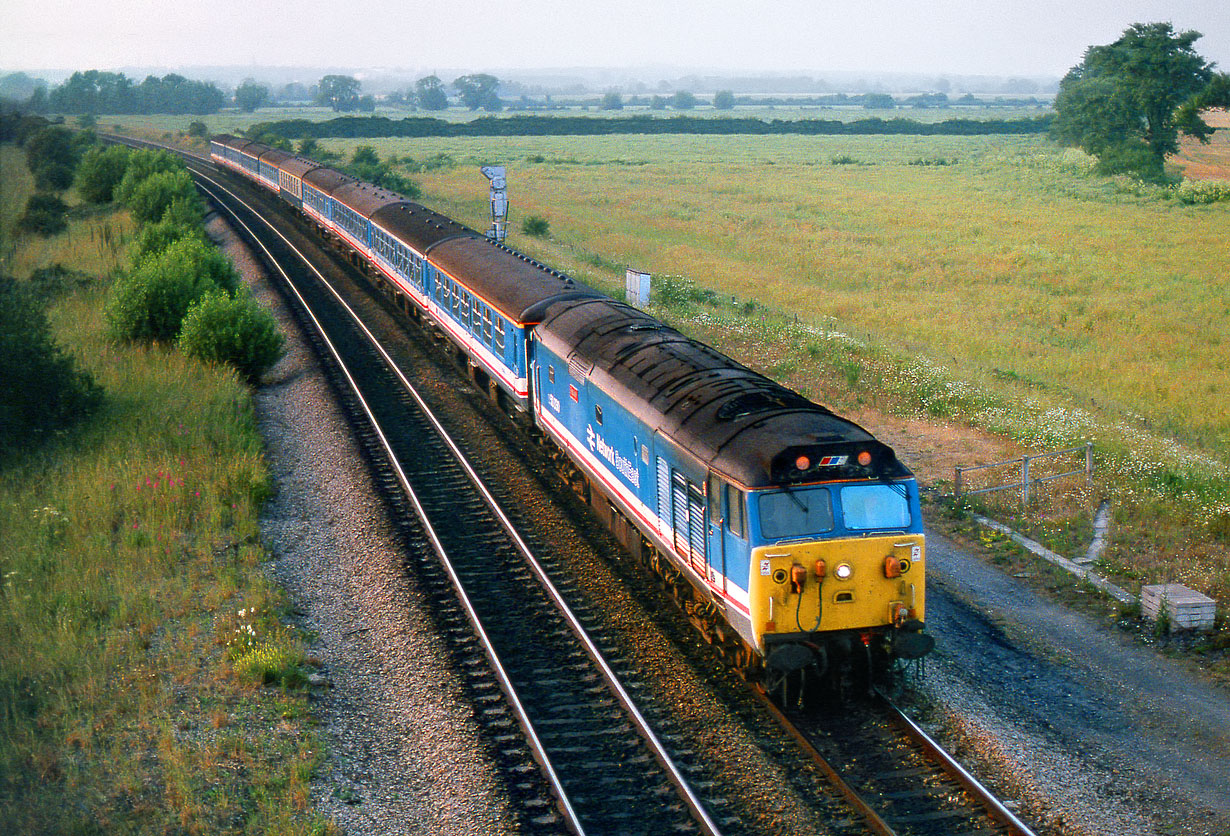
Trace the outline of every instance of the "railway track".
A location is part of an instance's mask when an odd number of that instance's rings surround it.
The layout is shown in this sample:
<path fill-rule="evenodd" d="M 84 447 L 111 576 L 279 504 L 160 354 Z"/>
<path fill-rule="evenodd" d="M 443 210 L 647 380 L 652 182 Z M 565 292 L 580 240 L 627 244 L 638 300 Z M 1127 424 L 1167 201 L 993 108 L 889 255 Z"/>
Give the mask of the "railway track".
<path fill-rule="evenodd" d="M 860 813 L 868 831 L 883 836 L 982 836 L 1032 836 L 1034 832 L 891 701 L 877 693 L 864 702 L 845 702 L 832 711 L 804 711 L 783 709 L 765 697 L 762 704 L 812 757 L 851 806 Z"/>
<path fill-rule="evenodd" d="M 441 627 L 457 649 L 460 668 L 468 674 L 480 716 L 509 771 L 509 785 L 522 790 L 527 824 L 536 829 L 612 833 L 720 833 L 708 807 L 721 805 L 721 799 L 703 800 L 648 723 L 601 650 L 602 636 L 590 636 L 542 565 L 414 387 L 321 274 L 268 226 L 220 181 L 194 164 L 203 189 L 275 268 L 338 393 L 414 558 L 416 574 L 441 609 Z M 533 770 L 541 774 L 550 798 L 528 777 Z"/>
<path fill-rule="evenodd" d="M 600 635 L 588 637 L 596 620 L 572 612 L 566 599 L 577 600 L 545 554 L 537 559 L 409 381 L 307 256 L 230 192 L 206 159 L 191 156 L 190 166 L 210 196 L 285 283 L 284 293 L 311 338 L 359 437 L 378 484 L 407 543 L 413 574 L 437 603 L 437 623 L 451 645 L 510 788 L 521 803 L 524 829 L 531 832 L 701 833 L 750 832 L 728 811 L 720 775 L 698 763 L 685 740 L 668 747 L 657 737 L 629 695 L 647 683 L 619 684 L 629 673 L 604 659 L 618 644 Z M 782 711 L 764 699 L 761 704 L 792 735 L 831 783 L 814 800 L 834 833 L 931 834 L 1031 834 L 1030 830 L 920 731 L 886 705 L 841 707 L 839 724 L 824 726 L 815 716 Z"/>

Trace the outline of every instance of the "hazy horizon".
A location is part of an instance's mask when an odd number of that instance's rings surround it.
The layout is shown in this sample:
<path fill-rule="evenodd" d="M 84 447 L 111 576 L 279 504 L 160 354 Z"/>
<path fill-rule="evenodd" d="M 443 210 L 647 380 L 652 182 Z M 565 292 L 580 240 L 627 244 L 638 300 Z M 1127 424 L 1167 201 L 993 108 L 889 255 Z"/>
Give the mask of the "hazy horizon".
<path fill-rule="evenodd" d="M 6 0 L 0 8 L 0 71 L 46 72 L 134 67 L 292 68 L 331 67 L 428 73 L 442 69 L 503 72 L 507 75 L 548 71 L 678 70 L 682 74 L 789 74 L 818 76 L 848 74 L 1021 77 L 1058 77 L 1079 61 L 1087 46 L 1111 42 L 1131 23 L 1161 21 L 1204 33 L 1195 49 L 1225 71 L 1230 63 L 1230 15 L 1225 0 L 1090 0 L 1081 5 L 1059 0 L 989 4 L 975 0 L 871 0 L 857 5 L 819 0 L 779 0 L 767 7 L 731 0 L 663 0 L 648 13 L 643 3 L 620 0 L 559 2 L 555 0 L 525 0 L 502 15 L 474 5 L 447 9 L 417 0 L 393 4 L 372 0 L 353 0 L 339 16 L 335 4 L 309 0 L 295 5 L 289 16 L 270 0 L 220 0 L 204 6 L 173 0 L 117 0 L 90 5 L 57 0 Z"/>

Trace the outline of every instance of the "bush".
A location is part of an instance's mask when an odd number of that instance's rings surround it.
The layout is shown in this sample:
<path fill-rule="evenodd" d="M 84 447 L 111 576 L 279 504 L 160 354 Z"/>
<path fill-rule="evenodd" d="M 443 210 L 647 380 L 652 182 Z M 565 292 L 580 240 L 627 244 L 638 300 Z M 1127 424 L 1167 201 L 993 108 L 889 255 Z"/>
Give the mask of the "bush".
<path fill-rule="evenodd" d="M 66 128 L 58 126 L 47 126 L 28 136 L 25 142 L 25 150 L 28 168 L 34 176 L 38 188 L 60 190 L 68 188 L 72 183 L 76 165 L 78 160 L 78 152 L 73 132 Z"/>
<path fill-rule="evenodd" d="M 114 192 L 113 198 L 126 206 L 132 195 L 145 179 L 157 173 L 184 170 L 184 163 L 169 152 L 165 151 L 138 150 L 130 153 L 126 172 Z"/>
<path fill-rule="evenodd" d="M 539 216 L 528 216 L 522 223 L 521 227 L 523 233 L 535 237 L 546 237 L 549 233 L 549 221 Z"/>
<path fill-rule="evenodd" d="M 184 353 L 205 361 L 229 364 L 248 380 L 254 383 L 283 355 L 283 338 L 271 313 L 260 306 L 250 294 L 245 292 L 232 296 L 222 291 L 214 291 L 207 294 L 191 307 L 184 319 L 179 344 Z"/>
<path fill-rule="evenodd" d="M 20 229 L 44 236 L 57 234 L 67 229 L 67 206 L 57 195 L 43 192 L 32 194 L 27 202 L 25 211 L 17 222 Z"/>
<path fill-rule="evenodd" d="M 187 135 L 193 137 L 198 137 L 203 138 L 208 136 L 208 129 L 205 123 L 201 121 L 193 121 L 189 123 L 187 130 Z"/>
<path fill-rule="evenodd" d="M 221 289 L 232 293 L 239 286 L 239 277 L 230 261 L 220 252 L 197 238 L 184 238 L 169 245 L 159 254 L 148 257 L 129 273 L 118 278 L 105 305 L 111 336 L 116 339 L 148 342 L 157 341 L 169 342 L 178 336 L 188 309 L 208 292 Z"/>
<path fill-rule="evenodd" d="M 135 269 L 150 256 L 160 254 L 172 244 L 183 239 L 195 239 L 203 244 L 207 243 L 203 231 L 199 225 L 178 223 L 167 216 L 161 221 L 143 226 L 129 246 L 128 253 L 131 268 Z"/>
<path fill-rule="evenodd" d="M 83 199 L 95 203 L 106 203 L 112 201 L 116 189 L 123 178 L 127 169 L 130 153 L 127 148 L 118 145 L 109 147 L 96 146 L 88 150 L 78 166 L 77 173 L 77 189 Z"/>
<path fill-rule="evenodd" d="M 204 215 L 204 210 L 191 177 L 185 169 L 166 171 L 152 174 L 136 185 L 125 201 L 137 221 L 144 224 L 158 222 L 178 202 L 182 203 L 176 214 L 181 221 L 196 218 L 197 224 Z"/>
<path fill-rule="evenodd" d="M 92 412 L 102 401 L 102 392 L 89 373 L 77 369 L 74 360 L 55 343 L 44 310 L 27 288 L 10 278 L 0 276 L 0 368 L 5 370 L 5 395 L 0 400 L 0 457 L 7 457 L 17 450 L 29 447 L 31 443 L 70 426 Z"/>

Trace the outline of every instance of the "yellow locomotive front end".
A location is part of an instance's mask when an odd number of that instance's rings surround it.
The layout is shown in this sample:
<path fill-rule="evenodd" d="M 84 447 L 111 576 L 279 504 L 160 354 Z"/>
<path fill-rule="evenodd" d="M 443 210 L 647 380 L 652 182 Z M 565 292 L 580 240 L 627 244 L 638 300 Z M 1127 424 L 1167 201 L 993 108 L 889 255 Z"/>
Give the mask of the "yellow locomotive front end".
<path fill-rule="evenodd" d="M 865 480 L 809 485 L 757 492 L 750 496 L 756 534 L 749 570 L 750 621 L 757 646 L 769 671 L 787 672 L 813 666 L 822 673 L 839 666 L 876 672 L 894 660 L 919 658 L 931 649 L 933 640 L 922 632 L 925 615 L 925 547 L 916 483 L 911 478 L 899 480 Z"/>

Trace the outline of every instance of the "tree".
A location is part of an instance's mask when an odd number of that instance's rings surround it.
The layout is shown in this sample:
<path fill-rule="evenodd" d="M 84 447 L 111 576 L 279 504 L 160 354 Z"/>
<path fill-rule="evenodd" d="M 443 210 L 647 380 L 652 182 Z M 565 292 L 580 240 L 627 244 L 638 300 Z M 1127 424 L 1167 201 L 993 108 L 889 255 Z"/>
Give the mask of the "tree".
<path fill-rule="evenodd" d="M 697 102 L 695 95 L 688 91 L 682 90 L 675 92 L 669 102 L 674 109 L 681 110 L 691 109 L 696 106 Z"/>
<path fill-rule="evenodd" d="M 496 92 L 499 84 L 499 79 L 492 75 L 479 73 L 462 76 L 453 81 L 453 85 L 457 90 L 464 104 L 471 110 L 483 109 L 489 111 L 497 111 L 502 109 L 503 105 Z"/>
<path fill-rule="evenodd" d="M 1101 170 L 1107 173 L 1130 172 L 1154 181 L 1162 178 L 1165 157 L 1178 151 L 1178 134 L 1193 136 L 1206 143 L 1213 130 L 1199 117 L 1200 108 L 1230 105 L 1230 85 L 1192 47 L 1202 34 L 1194 31 L 1175 32 L 1170 23 L 1133 24 L 1112 44 L 1087 48 L 1082 62 L 1067 72 L 1055 102 L 1054 138 L 1098 157 Z"/>
<path fill-rule="evenodd" d="M 171 340 L 179 335 L 184 317 L 191 306 L 208 293 L 220 289 L 233 294 L 239 285 L 239 277 L 230 261 L 218 250 L 195 237 L 185 237 L 170 244 L 164 250 L 141 261 L 136 268 L 116 279 L 104 308 L 111 336 L 115 339 L 146 342 Z"/>
<path fill-rule="evenodd" d="M 448 99 L 442 82 L 436 75 L 432 75 L 416 80 L 414 91 L 418 106 L 423 110 L 434 111 L 440 111 L 448 108 Z"/>
<path fill-rule="evenodd" d="M 713 103 L 714 108 L 720 110 L 732 110 L 735 106 L 735 98 L 732 90 L 720 90 L 715 93 Z"/>
<path fill-rule="evenodd" d="M 125 202 L 138 222 L 143 223 L 155 223 L 161 220 L 177 202 L 182 204 L 176 213 L 181 216 L 194 214 L 191 207 L 200 205 L 200 200 L 190 175 L 186 170 L 180 170 L 156 173 L 146 178 L 134 189 Z M 204 216 L 203 210 L 199 212 L 198 220 Z"/>
<path fill-rule="evenodd" d="M 624 105 L 621 94 L 615 91 L 609 91 L 604 95 L 601 106 L 603 110 L 623 110 Z"/>
<path fill-rule="evenodd" d="M 354 110 L 358 107 L 361 84 L 358 80 L 350 76 L 338 75 L 326 75 L 320 80 L 316 100 L 318 104 L 329 105 L 334 111 L 349 112 Z"/>
<path fill-rule="evenodd" d="M 269 88 L 250 79 L 246 79 L 235 91 L 234 101 L 241 111 L 251 113 L 268 102 L 270 95 Z"/>
<path fill-rule="evenodd" d="M 252 384 L 283 355 L 283 338 L 271 313 L 259 305 L 248 291 L 232 295 L 222 290 L 213 290 L 191 305 L 183 320 L 178 344 L 186 354 L 208 362 L 229 364 Z"/>

